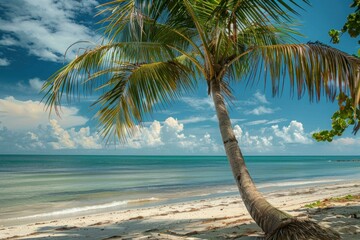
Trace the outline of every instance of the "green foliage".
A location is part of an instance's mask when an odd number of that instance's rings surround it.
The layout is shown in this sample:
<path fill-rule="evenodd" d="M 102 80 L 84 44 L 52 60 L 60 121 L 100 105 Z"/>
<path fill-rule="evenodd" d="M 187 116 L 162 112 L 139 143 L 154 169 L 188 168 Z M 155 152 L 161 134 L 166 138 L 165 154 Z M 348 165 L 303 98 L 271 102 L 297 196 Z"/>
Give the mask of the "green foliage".
<path fill-rule="evenodd" d="M 350 194 L 345 196 L 339 197 L 334 197 L 327 199 L 321 200 L 321 201 L 319 200 L 315 202 L 308 204 L 304 205 L 304 207 L 309 208 L 323 208 L 328 206 L 329 204 L 339 202 L 345 202 L 358 200 L 360 199 L 360 195 L 352 195 Z"/>
<path fill-rule="evenodd" d="M 303 207 L 309 208 L 313 208 L 322 206 L 321 205 L 321 201 L 318 200 L 318 201 L 308 204 L 307 204 Z"/>
<path fill-rule="evenodd" d="M 354 196 L 350 194 L 343 197 L 335 198 L 333 198 L 333 200 L 338 201 L 348 200 L 352 200 L 356 199 L 356 196 Z"/>
<path fill-rule="evenodd" d="M 360 0 L 354 0 L 352 5 L 349 7 L 354 8 L 356 8 L 355 12 L 348 15 L 347 20 L 347 21 L 343 27 L 342 30 L 342 32 L 348 32 L 349 35 L 354 38 L 358 36 L 360 33 Z"/>
<path fill-rule="evenodd" d="M 348 97 L 346 94 L 342 93 L 337 97 L 339 106 L 339 110 L 334 113 L 332 117 L 332 130 L 324 130 L 313 134 L 312 136 L 315 140 L 320 141 L 326 141 L 331 142 L 335 136 L 341 136 L 346 129 L 351 125 L 354 125 L 353 132 L 355 135 L 359 128 L 360 112 L 359 108 L 355 108 L 353 103 L 353 99 Z"/>
<path fill-rule="evenodd" d="M 329 32 L 329 34 L 331 38 L 332 43 L 337 44 L 340 42 L 340 37 L 341 31 L 333 29 L 332 28 Z"/>
<path fill-rule="evenodd" d="M 338 97 L 339 106 L 339 110 L 334 113 L 332 117 L 332 130 L 324 130 L 313 134 L 312 136 L 315 140 L 320 141 L 326 141 L 330 142 L 337 136 L 341 136 L 343 133 L 349 126 L 354 125 L 353 134 L 356 134 L 360 127 L 359 122 L 360 118 L 359 113 L 359 109 L 358 105 L 354 100 L 354 98 L 351 98 L 344 94 L 340 94 Z M 352 8 L 356 8 L 354 12 L 348 15 L 347 20 L 341 30 L 330 29 L 329 34 L 331 38 L 332 43 L 337 44 L 340 42 L 341 35 L 346 32 L 353 38 L 359 37 L 360 31 L 360 0 L 353 0 L 353 3 L 349 6 Z M 360 57 L 360 50 L 359 48 L 356 55 L 352 55 L 355 57 Z"/>
<path fill-rule="evenodd" d="M 353 3 L 349 6 L 352 8 L 356 8 L 355 11 L 347 16 L 347 20 L 341 30 L 338 30 L 332 29 L 329 31 L 329 35 L 331 38 L 332 43 L 336 44 L 340 42 L 340 38 L 342 34 L 347 32 L 350 36 L 350 37 L 355 38 L 359 36 L 360 32 L 360 0 L 353 0 Z M 360 48 L 358 51 L 358 56 L 360 56 Z M 360 40 L 359 43 L 360 45 Z"/>

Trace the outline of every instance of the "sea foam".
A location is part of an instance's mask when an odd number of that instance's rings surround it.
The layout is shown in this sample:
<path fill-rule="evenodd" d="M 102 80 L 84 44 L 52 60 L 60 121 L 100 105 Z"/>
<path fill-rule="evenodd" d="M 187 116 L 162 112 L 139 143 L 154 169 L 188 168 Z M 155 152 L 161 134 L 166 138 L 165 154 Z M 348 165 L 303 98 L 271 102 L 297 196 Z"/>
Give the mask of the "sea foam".
<path fill-rule="evenodd" d="M 14 218 L 8 220 L 21 220 L 35 218 L 40 218 L 56 216 L 67 215 L 84 212 L 91 211 L 99 210 L 103 209 L 116 207 L 120 206 L 124 206 L 130 204 L 137 204 L 162 200 L 158 198 L 151 197 L 151 198 L 138 199 L 123 201 L 116 201 L 109 203 L 80 207 L 71 208 L 62 210 L 44 213 L 26 216 Z"/>
<path fill-rule="evenodd" d="M 318 180 L 300 181 L 292 181 L 276 182 L 259 184 L 258 188 L 279 187 L 295 186 L 306 185 L 313 185 L 319 183 L 323 183 L 340 182 L 345 180 L 343 179 L 320 179 L 322 180 Z"/>

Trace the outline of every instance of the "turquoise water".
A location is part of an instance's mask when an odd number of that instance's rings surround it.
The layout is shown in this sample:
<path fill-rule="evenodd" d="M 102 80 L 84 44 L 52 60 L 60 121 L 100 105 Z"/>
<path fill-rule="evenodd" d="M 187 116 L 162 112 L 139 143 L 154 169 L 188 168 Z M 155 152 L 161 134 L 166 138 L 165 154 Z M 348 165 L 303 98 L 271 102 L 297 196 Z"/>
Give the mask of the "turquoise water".
<path fill-rule="evenodd" d="M 141 207 L 237 194 L 237 192 L 226 157 L 217 156 L 69 156 L 20 155 L 0 155 L 0 225 L 7 225 L 43 219 L 51 219 L 73 215 L 82 215 L 97 212 Z M 299 186 L 321 184 L 340 181 L 351 181 L 360 177 L 360 157 L 354 156 L 253 156 L 246 159 L 249 170 L 254 180 L 261 191 L 271 191 L 280 188 L 290 188 Z"/>

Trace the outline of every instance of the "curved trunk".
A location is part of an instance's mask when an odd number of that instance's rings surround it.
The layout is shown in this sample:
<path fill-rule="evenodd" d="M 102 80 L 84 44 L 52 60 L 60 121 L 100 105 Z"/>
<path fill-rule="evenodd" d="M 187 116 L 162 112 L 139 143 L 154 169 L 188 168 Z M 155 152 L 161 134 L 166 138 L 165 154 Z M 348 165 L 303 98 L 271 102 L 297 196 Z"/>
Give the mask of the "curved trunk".
<path fill-rule="evenodd" d="M 227 157 L 240 193 L 244 203 L 251 216 L 255 221 L 263 230 L 266 233 L 271 233 L 277 229 L 285 219 L 293 218 L 292 216 L 279 210 L 266 201 L 260 192 L 256 188 L 251 177 L 250 177 L 232 127 L 227 109 L 222 95 L 220 89 L 220 84 L 214 80 L 215 81 L 211 81 L 211 90 L 214 103 L 219 123 L 219 126 Z"/>
<path fill-rule="evenodd" d="M 300 220 L 276 208 L 269 203 L 256 188 L 254 182 L 250 176 L 244 161 L 242 154 L 235 136 L 221 90 L 219 82 L 215 80 L 210 82 L 211 91 L 217 115 L 219 122 L 219 126 L 226 153 L 228 159 L 241 196 L 246 207 L 251 216 L 262 229 L 266 233 L 266 240 L 336 240 L 341 239 L 340 235 L 332 230 L 322 227 L 316 223 L 309 220 Z"/>

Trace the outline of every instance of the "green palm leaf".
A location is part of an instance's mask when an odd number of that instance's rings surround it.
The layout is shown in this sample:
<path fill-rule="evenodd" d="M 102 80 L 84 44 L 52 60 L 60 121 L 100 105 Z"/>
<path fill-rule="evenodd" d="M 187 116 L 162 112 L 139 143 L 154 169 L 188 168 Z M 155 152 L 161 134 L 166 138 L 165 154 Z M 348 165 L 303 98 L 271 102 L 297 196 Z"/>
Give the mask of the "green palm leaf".
<path fill-rule="evenodd" d="M 267 79 L 268 75 L 271 79 L 273 95 L 280 94 L 286 77 L 290 79 L 290 86 L 293 93 L 296 88 L 299 97 L 301 97 L 306 89 L 311 100 L 319 100 L 321 93 L 324 93 L 329 99 L 334 100 L 338 91 L 342 92 L 349 91 L 353 97 L 357 95 L 359 78 L 359 72 L 360 60 L 350 55 L 320 43 L 310 43 L 306 44 L 290 44 L 276 45 L 256 47 L 249 55 L 253 63 L 251 73 L 261 74 Z M 248 79 L 252 82 L 253 77 Z M 260 62 L 263 64 L 256 64 Z"/>
<path fill-rule="evenodd" d="M 124 140 L 131 134 L 134 126 L 142 122 L 144 114 L 151 112 L 157 103 L 167 104 L 180 97 L 183 91 L 188 91 L 194 88 L 194 83 L 189 77 L 191 74 L 191 70 L 177 61 L 171 61 L 167 62 L 159 62 L 139 65 L 124 71 L 124 69 L 118 73 L 113 75 L 111 79 L 99 88 L 106 88 L 106 90 L 93 105 L 101 109 L 96 113 L 102 128 L 103 136 L 112 136 L 115 134 L 119 139 Z"/>

